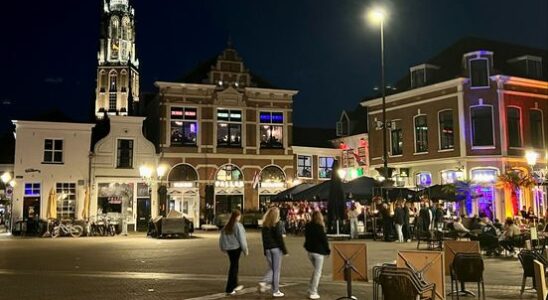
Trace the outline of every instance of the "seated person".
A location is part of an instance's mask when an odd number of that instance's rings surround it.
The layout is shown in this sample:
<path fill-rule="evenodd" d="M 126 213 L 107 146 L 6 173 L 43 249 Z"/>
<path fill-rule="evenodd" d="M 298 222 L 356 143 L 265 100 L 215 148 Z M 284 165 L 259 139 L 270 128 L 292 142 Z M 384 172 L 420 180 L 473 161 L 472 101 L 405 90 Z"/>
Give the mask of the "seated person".
<path fill-rule="evenodd" d="M 453 227 L 458 234 L 462 237 L 463 236 L 468 236 L 470 231 L 470 230 L 465 227 L 462 223 L 462 219 L 459 217 L 458 216 L 455 222 L 453 222 Z"/>
<path fill-rule="evenodd" d="M 515 221 L 511 218 L 507 218 L 504 227 L 504 232 L 500 244 L 504 249 L 509 251 L 510 253 L 514 254 L 515 239 L 521 235 L 521 232 L 514 222 Z"/>
<path fill-rule="evenodd" d="M 496 229 L 487 217 L 481 219 L 480 225 L 482 225 L 481 232 L 479 235 L 478 239 L 480 243 L 480 247 L 485 250 L 487 255 L 495 254 L 496 255 L 500 255 L 501 251 L 498 237 L 498 233 Z"/>
<path fill-rule="evenodd" d="M 503 225 L 500 221 L 499 219 L 495 219 L 495 221 L 493 225 L 495 226 L 495 228 L 501 232 L 503 231 Z"/>

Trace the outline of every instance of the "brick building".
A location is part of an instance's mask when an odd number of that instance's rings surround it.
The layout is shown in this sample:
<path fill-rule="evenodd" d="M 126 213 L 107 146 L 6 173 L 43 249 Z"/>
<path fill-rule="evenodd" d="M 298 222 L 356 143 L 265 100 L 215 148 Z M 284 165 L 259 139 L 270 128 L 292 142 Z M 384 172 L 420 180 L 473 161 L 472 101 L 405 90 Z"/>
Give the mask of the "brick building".
<path fill-rule="evenodd" d="M 548 138 L 548 123 L 545 118 L 548 113 L 548 51 L 472 38 L 467 38 L 458 42 L 428 61 L 411 68 L 408 75 L 397 84 L 397 92 L 387 96 L 386 101 L 388 163 L 394 180 L 402 185 L 411 186 L 423 186 L 451 183 L 458 179 L 469 179 L 480 197 L 466 204 L 468 213 L 483 213 L 501 218 L 515 213 L 513 205 L 534 207 L 536 214 L 542 214 L 546 209 L 546 190 L 525 190 L 516 191 L 517 199 L 513 200 L 508 191 L 495 188 L 498 175 L 510 170 L 525 174 L 531 171 L 524 157 L 526 150 L 533 150 L 541 155 L 536 168 L 546 166 L 546 145 Z M 382 126 L 382 99 L 376 98 L 361 103 L 368 109 L 371 164 L 372 169 L 382 167 L 382 141 Z"/>

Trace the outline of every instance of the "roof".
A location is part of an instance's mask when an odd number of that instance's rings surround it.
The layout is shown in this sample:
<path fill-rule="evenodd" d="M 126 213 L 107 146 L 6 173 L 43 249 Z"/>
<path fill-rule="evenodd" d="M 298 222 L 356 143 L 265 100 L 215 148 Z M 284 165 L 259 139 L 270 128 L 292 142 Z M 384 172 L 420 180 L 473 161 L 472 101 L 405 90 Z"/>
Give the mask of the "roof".
<path fill-rule="evenodd" d="M 243 62 L 243 61 L 236 52 L 235 57 L 229 56 L 229 58 L 224 54 L 228 51 L 236 51 L 233 47 L 229 45 L 220 55 L 213 57 L 199 63 L 196 67 L 186 74 L 178 79 L 177 82 L 187 83 L 206 84 L 217 84 L 210 81 L 209 73 L 217 66 L 219 59 L 224 61 L 228 59 L 234 62 Z M 277 87 L 273 85 L 269 82 L 258 75 L 246 69 L 241 73 L 248 73 L 251 80 L 250 85 L 251 87 L 266 88 L 276 89 Z"/>
<path fill-rule="evenodd" d="M 493 52 L 493 75 L 506 75 L 524 77 L 528 77 L 508 61 L 515 58 L 527 55 L 531 55 L 541 57 L 543 62 L 542 78 L 534 78 L 537 79 L 548 80 L 548 49 L 539 49 L 510 43 L 479 38 L 475 37 L 467 37 L 459 40 L 430 59 L 426 61 L 416 63 L 415 65 L 427 64 L 439 67 L 435 72 L 432 80 L 426 84 L 428 85 L 441 82 L 461 77 L 469 77 L 464 72 L 462 65 L 462 59 L 464 54 L 481 50 Z M 405 76 L 396 83 L 396 90 L 389 90 L 386 94 L 392 94 L 411 89 L 410 73 L 408 68 Z"/>
<path fill-rule="evenodd" d="M 335 129 L 331 128 L 313 128 L 297 127 L 293 127 L 293 145 L 296 146 L 310 147 L 327 148 L 334 148 L 330 141 L 336 137 L 336 133 Z"/>

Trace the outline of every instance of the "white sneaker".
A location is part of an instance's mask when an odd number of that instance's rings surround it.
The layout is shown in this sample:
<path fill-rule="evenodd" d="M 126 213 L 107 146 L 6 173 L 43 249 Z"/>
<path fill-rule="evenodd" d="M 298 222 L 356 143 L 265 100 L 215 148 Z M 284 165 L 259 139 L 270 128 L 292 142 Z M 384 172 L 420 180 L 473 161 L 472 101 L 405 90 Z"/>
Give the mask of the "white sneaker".
<path fill-rule="evenodd" d="M 258 289 L 260 293 L 264 293 L 268 291 L 270 288 L 271 290 L 271 285 L 267 283 L 263 282 L 259 282 L 259 287 Z"/>
<path fill-rule="evenodd" d="M 226 296 L 229 296 L 236 295 L 236 291 L 233 291 L 229 293 L 226 293 Z"/>
<path fill-rule="evenodd" d="M 235 292 L 240 291 L 245 287 L 242 285 L 238 285 L 238 286 L 234 288 L 234 290 Z"/>
<path fill-rule="evenodd" d="M 273 297 L 283 297 L 286 295 L 280 291 L 275 292 L 273 293 Z"/>
<path fill-rule="evenodd" d="M 311 294 L 309 295 L 309 299 L 320 299 L 320 295 L 316 293 L 315 294 Z"/>

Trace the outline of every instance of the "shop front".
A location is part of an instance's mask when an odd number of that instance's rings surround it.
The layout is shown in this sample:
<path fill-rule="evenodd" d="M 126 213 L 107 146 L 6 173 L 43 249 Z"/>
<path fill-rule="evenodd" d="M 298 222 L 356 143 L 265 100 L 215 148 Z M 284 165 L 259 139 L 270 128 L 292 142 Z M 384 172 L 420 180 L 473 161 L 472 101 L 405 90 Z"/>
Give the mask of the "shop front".
<path fill-rule="evenodd" d="M 183 216 L 191 221 L 196 229 L 200 224 L 200 201 L 198 185 L 198 174 L 194 168 L 187 164 L 180 164 L 173 167 L 169 173 L 168 178 L 169 185 L 168 190 L 168 207 L 167 212 L 175 211 L 183 214 Z"/>
<path fill-rule="evenodd" d="M 128 230 L 137 230 L 137 226 L 134 214 L 135 208 L 136 189 L 137 183 L 135 182 L 99 182 L 97 185 L 97 207 L 96 218 L 107 218 L 111 222 L 120 222 L 121 226 L 125 223 L 127 226 Z"/>
<path fill-rule="evenodd" d="M 473 215 L 484 215 L 493 220 L 497 211 L 496 190 L 495 186 L 499 172 L 498 168 L 475 168 L 470 171 L 471 179 L 472 183 L 471 187 L 473 196 L 471 200 L 467 200 L 466 206 L 468 212 L 472 212 Z"/>
<path fill-rule="evenodd" d="M 261 170 L 259 180 L 258 186 L 259 202 L 259 212 L 266 212 L 270 204 L 270 198 L 283 191 L 287 188 L 286 176 L 283 170 L 279 166 L 271 165 L 266 167 Z"/>
<path fill-rule="evenodd" d="M 214 188 L 215 198 L 215 215 L 226 214 L 230 213 L 232 210 L 237 209 L 243 211 L 244 207 L 243 205 L 244 201 L 244 184 L 242 171 L 236 166 L 232 164 L 227 164 L 222 166 L 218 169 Z"/>

